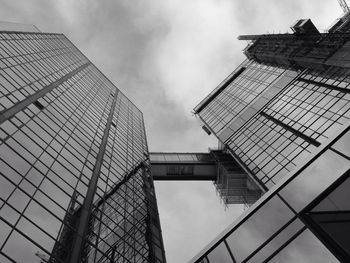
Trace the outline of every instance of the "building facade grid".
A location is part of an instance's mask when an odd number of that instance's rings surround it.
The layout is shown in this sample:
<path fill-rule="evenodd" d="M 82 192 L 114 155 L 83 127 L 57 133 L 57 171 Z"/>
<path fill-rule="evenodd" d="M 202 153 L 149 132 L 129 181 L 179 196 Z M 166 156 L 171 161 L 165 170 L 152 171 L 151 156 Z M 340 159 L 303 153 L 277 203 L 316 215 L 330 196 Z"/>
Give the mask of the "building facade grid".
<path fill-rule="evenodd" d="M 349 102 L 349 35 L 336 32 L 320 34 L 309 19 L 298 20 L 293 27 L 293 34 L 259 35 L 249 35 L 238 38 L 244 40 L 252 40 L 244 52 L 249 60 L 256 63 L 285 70 L 280 78 L 271 83 L 260 97 L 241 111 L 240 115 L 228 124 L 223 132 L 218 133 L 200 115 L 210 103 L 214 103 L 219 94 L 211 95 L 205 99 L 204 107 L 196 107 L 195 111 L 208 127 L 250 176 L 269 190 L 245 213 L 222 233 L 190 262 L 200 263 L 225 262 L 348 262 L 350 258 L 349 237 L 349 182 L 350 160 L 349 141 L 350 137 Z M 225 80 L 227 84 L 220 84 L 219 87 L 233 87 L 237 78 Z"/>
<path fill-rule="evenodd" d="M 0 166 L 1 193 L 0 198 L 1 213 L 0 218 L 0 262 L 65 262 L 77 260 L 84 262 L 165 262 L 164 252 L 152 178 L 150 174 L 147 145 L 142 112 L 120 91 L 62 34 L 0 32 L 0 92 Z"/>
<path fill-rule="evenodd" d="M 305 157 L 344 125 L 349 120 L 350 114 L 349 110 L 350 106 L 349 100 L 350 96 L 347 88 L 338 89 L 335 85 L 328 84 L 325 87 L 324 82 L 335 83 L 334 75 L 326 74 L 329 72 L 335 72 L 334 67 L 324 72 L 313 72 L 307 71 L 299 76 L 270 102 L 260 113 L 256 115 L 241 128 L 240 132 L 237 132 L 226 142 L 233 151 L 246 165 L 251 171 L 258 178 L 269 188 L 285 175 L 296 167 L 297 163 Z M 315 80 L 319 75 L 319 81 L 308 82 L 312 75 Z M 331 89 L 333 85 L 336 89 Z"/>
<path fill-rule="evenodd" d="M 231 83 L 206 106 L 199 114 L 202 119 L 214 132 L 219 134 L 233 120 L 249 105 L 258 98 L 261 93 L 285 71 L 279 68 L 264 65 L 256 63 L 253 61 L 246 60 L 241 66 L 242 72 L 237 77 L 233 79 Z"/>
<path fill-rule="evenodd" d="M 213 241 L 212 245 L 191 262 L 199 262 L 203 263 L 220 262 L 226 263 L 241 262 L 347 262 L 349 258 L 348 249 L 348 241 L 346 234 L 348 229 L 348 213 L 349 209 L 347 187 L 349 183 L 350 160 L 349 141 L 350 132 L 349 128 L 343 128 L 338 136 L 334 136 L 322 147 L 306 158 L 298 171 L 294 171 L 283 180 L 274 191 L 270 191 L 255 204 L 236 222 L 231 226 L 229 231 L 225 231 Z M 342 229 L 342 234 L 335 230 Z M 323 222 L 319 219 L 323 214 Z M 326 221 L 333 225 L 327 225 Z"/>

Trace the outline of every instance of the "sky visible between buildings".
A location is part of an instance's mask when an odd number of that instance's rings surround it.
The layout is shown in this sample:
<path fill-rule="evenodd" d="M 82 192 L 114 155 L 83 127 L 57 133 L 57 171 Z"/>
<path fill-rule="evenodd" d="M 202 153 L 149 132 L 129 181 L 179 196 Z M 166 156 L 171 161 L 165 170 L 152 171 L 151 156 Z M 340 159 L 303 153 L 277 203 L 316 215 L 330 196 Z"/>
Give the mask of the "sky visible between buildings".
<path fill-rule="evenodd" d="M 234 0 L 161 0 L 136 1 L 120 0 L 77 0 L 0 0 L 0 20 L 35 25 L 43 32 L 62 32 L 117 86 L 143 111 L 150 151 L 206 152 L 209 147 L 216 147 L 217 143 L 213 136 L 206 135 L 191 112 L 195 105 L 222 81 L 244 58 L 241 51 L 247 42 L 236 40 L 237 35 L 245 34 L 283 33 L 290 31 L 289 26 L 299 18 L 311 18 L 320 31 L 325 30 L 342 12 L 336 0 L 263 0 L 250 0 L 246 1 Z M 232 205 L 225 210 L 215 192 L 214 186 L 209 182 L 156 182 L 156 189 L 167 259 L 169 263 L 185 262 L 190 259 L 238 216 L 243 212 L 242 205 Z"/>

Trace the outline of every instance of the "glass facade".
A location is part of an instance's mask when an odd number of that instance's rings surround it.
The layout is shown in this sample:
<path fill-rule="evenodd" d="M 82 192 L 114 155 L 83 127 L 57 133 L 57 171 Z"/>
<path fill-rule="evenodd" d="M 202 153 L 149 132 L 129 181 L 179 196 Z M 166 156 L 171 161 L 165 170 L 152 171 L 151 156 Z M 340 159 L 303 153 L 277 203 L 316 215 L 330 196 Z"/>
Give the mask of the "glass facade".
<path fill-rule="evenodd" d="M 0 32 L 0 207 L 0 262 L 83 262 L 165 262 L 164 252 L 152 178 L 150 174 L 147 144 L 142 114 L 138 108 L 120 91 L 62 34 Z"/>
<path fill-rule="evenodd" d="M 234 223 L 229 230 L 224 232 L 211 244 L 191 262 L 295 262 L 348 262 L 350 258 L 349 247 L 349 209 L 348 201 L 350 197 L 349 188 L 350 154 L 344 149 L 349 149 L 350 143 L 348 139 L 350 135 L 350 129 L 342 129 L 341 136 L 331 138 L 323 148 L 315 153 L 301 165 L 299 170 L 289 174 L 272 192 L 270 191 L 248 210 L 241 219 Z M 336 147 L 341 143 L 342 149 Z"/>
<path fill-rule="evenodd" d="M 240 75 L 228 82 L 220 93 L 205 99 L 195 110 L 197 115 L 228 149 L 235 158 L 243 165 L 245 169 L 265 190 L 269 189 L 288 173 L 295 169 L 298 163 L 321 145 L 331 136 L 337 133 L 350 118 L 349 70 L 343 62 L 337 62 L 337 66 L 333 65 L 316 69 L 312 67 L 300 69 L 295 69 L 291 65 L 287 70 L 285 65 L 265 65 L 251 60 L 243 62 L 239 68 L 244 68 Z M 242 93 L 242 79 L 246 79 L 244 88 Z M 204 108 L 200 105 L 208 101 Z M 337 52 L 332 57 L 338 57 Z M 227 120 L 224 116 L 230 116 Z M 250 92 L 251 88 L 255 92 Z"/>
<path fill-rule="evenodd" d="M 151 162 L 155 163 L 158 162 L 170 163 L 174 162 L 183 163 L 211 163 L 215 162 L 215 161 L 212 156 L 208 153 L 171 153 L 157 152 L 154 152 L 150 153 L 150 158 Z"/>
<path fill-rule="evenodd" d="M 225 80 L 228 84 L 219 84 L 225 88 L 209 96 L 195 108 L 195 112 L 207 128 L 211 130 L 250 177 L 260 184 L 267 192 L 238 220 L 231 225 L 191 261 L 203 263 L 224 262 L 350 262 L 349 233 L 349 212 L 348 201 L 350 197 L 349 191 L 350 151 L 350 108 L 349 67 L 346 61 L 350 58 L 348 36 L 338 32 L 333 34 L 309 34 L 299 35 L 295 34 L 249 36 L 240 38 L 252 40 L 245 51 L 250 62 L 245 61 L 239 68 L 245 68 L 237 78 Z M 226 88 L 232 94 L 240 90 L 239 78 L 253 65 L 261 65 L 254 68 L 256 76 L 264 68 L 271 68 L 270 72 L 281 72 L 278 77 L 272 76 L 271 81 L 267 83 L 260 82 L 257 77 L 251 78 L 250 88 L 256 84 L 262 89 L 249 104 L 242 104 L 238 96 L 224 106 L 230 108 L 241 107 L 234 118 L 225 120 L 222 131 L 218 130 L 207 114 L 212 105 L 220 104 L 220 95 L 224 96 Z"/>
<path fill-rule="evenodd" d="M 254 204 L 234 223 L 201 252 L 192 262 L 350 262 L 349 232 L 350 140 L 350 83 L 349 76 L 350 44 L 348 35 L 336 30 L 331 34 L 312 34 L 308 37 L 293 34 L 250 36 L 252 41 L 245 51 L 248 58 L 194 109 L 208 133 L 212 132 L 220 140 L 220 150 L 212 150 L 208 153 L 149 153 L 141 111 L 116 87 L 62 34 L 0 31 L 0 262 L 72 262 L 166 262 L 153 183 L 152 172 L 158 180 L 215 180 L 215 185 L 225 204 L 237 203 Z"/>
<path fill-rule="evenodd" d="M 234 79 L 229 79 L 230 83 L 212 100 L 199 112 L 200 116 L 215 134 L 220 134 L 227 125 L 245 109 L 255 101 L 269 85 L 275 81 L 285 70 L 256 63 L 252 61 L 247 60 L 241 64 L 240 71 L 235 71 L 234 73 L 238 72 Z"/>
<path fill-rule="evenodd" d="M 269 188 L 285 175 L 296 167 L 297 163 L 327 140 L 330 136 L 338 131 L 350 118 L 349 83 L 344 75 L 340 77 L 334 74 L 340 73 L 333 69 L 320 73 L 309 71 L 305 72 L 274 99 L 263 110 L 244 125 L 241 132 L 234 134 L 227 142 L 235 155 L 239 157 L 259 180 Z M 334 75 L 328 74 L 333 71 Z"/>

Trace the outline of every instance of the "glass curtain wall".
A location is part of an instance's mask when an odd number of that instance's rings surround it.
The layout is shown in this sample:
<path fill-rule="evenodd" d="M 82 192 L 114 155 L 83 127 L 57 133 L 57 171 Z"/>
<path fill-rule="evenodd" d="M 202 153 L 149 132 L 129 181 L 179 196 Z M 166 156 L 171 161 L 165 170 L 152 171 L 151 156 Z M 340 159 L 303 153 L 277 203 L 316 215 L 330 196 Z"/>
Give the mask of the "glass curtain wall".
<path fill-rule="evenodd" d="M 147 144 L 145 134 L 142 114 L 63 34 L 25 33 L 0 32 L 0 195 L 0 262 L 64 262 L 72 256 L 73 248 L 80 242 L 80 260 L 86 262 L 111 262 L 121 260 L 133 262 L 165 262 L 152 180 L 150 176 Z"/>
<path fill-rule="evenodd" d="M 217 239 L 218 241 L 208 246 L 204 253 L 193 261 L 202 263 L 225 262 L 326 262 L 348 262 L 350 258 L 348 228 L 349 230 L 349 207 L 348 202 L 350 195 L 348 189 L 350 173 L 350 130 L 346 128 L 336 140 L 322 149 L 305 161 L 300 170 L 291 175 L 272 192 L 269 192 L 250 209 L 246 213 L 241 220 L 234 223 L 229 230 L 221 234 Z"/>

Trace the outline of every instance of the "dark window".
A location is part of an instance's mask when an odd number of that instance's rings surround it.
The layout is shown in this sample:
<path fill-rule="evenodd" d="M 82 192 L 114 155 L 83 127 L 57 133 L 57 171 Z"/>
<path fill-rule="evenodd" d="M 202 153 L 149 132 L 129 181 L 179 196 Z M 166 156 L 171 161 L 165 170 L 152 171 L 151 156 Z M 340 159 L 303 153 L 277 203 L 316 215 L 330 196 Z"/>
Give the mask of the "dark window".
<path fill-rule="evenodd" d="M 329 249 L 343 262 L 350 262 L 350 201 L 350 173 L 348 172 L 341 180 L 341 182 L 332 187 L 315 202 L 312 205 L 312 207 L 307 209 L 305 213 L 305 218 L 309 225 Z"/>
<path fill-rule="evenodd" d="M 39 101 L 35 101 L 33 104 L 39 109 L 41 110 L 45 108 L 44 107 Z"/>
<path fill-rule="evenodd" d="M 191 165 L 186 166 L 178 165 L 172 165 L 167 166 L 167 175 L 193 175 L 193 166 Z"/>

